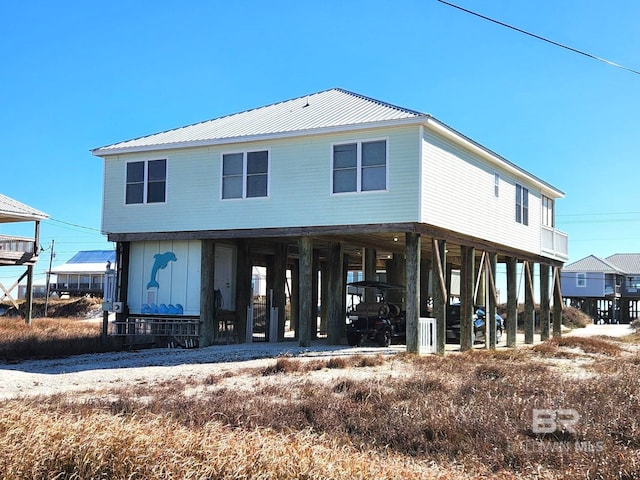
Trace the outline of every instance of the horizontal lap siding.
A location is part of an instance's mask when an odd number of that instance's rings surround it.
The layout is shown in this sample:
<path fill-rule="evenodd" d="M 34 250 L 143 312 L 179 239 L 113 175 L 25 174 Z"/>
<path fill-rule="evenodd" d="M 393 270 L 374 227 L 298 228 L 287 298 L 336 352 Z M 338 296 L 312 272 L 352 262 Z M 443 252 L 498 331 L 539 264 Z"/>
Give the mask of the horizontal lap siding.
<path fill-rule="evenodd" d="M 535 191 L 531 185 L 516 179 L 505 170 L 501 170 L 467 151 L 426 131 L 424 135 L 422 177 L 423 186 L 422 211 L 422 222 L 536 254 L 540 254 L 541 212 L 541 200 L 540 193 Z M 516 181 L 529 189 L 529 226 L 515 222 L 515 189 Z M 500 174 L 499 197 L 494 195 L 494 184 L 495 173 Z"/>
<path fill-rule="evenodd" d="M 419 130 L 416 126 L 363 132 L 304 137 L 292 139 L 227 146 L 195 148 L 154 154 L 130 154 L 106 159 L 103 227 L 105 231 L 117 233 L 130 232 L 179 231 L 331 225 L 418 221 L 418 179 L 416 173 L 418 166 Z M 385 138 L 388 142 L 388 191 L 330 195 L 332 144 L 338 142 L 364 141 Z M 268 198 L 261 198 L 220 200 L 221 165 L 222 153 L 262 149 L 270 150 L 270 193 Z M 167 200 L 165 204 L 147 205 L 124 205 L 125 171 L 125 160 L 150 160 L 167 157 Z"/>

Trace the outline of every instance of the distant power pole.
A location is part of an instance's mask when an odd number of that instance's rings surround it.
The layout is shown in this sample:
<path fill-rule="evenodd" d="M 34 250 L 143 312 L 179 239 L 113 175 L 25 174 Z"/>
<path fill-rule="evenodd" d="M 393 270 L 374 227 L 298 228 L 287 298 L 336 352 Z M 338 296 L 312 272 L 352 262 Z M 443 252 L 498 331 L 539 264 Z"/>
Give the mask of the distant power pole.
<path fill-rule="evenodd" d="M 49 268 L 47 272 L 46 279 L 46 296 L 45 303 L 44 316 L 47 317 L 50 288 L 50 279 L 52 264 L 53 259 L 55 255 L 54 252 L 54 242 L 53 238 L 51 242 L 50 253 L 50 259 Z"/>

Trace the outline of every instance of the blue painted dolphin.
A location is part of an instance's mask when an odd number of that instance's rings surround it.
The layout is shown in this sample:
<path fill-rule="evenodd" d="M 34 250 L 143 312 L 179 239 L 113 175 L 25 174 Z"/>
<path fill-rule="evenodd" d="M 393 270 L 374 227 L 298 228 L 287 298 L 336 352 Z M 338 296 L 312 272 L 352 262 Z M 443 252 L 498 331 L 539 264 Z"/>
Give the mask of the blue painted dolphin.
<path fill-rule="evenodd" d="M 159 285 L 157 281 L 157 274 L 158 270 L 166 268 L 170 261 L 177 261 L 176 255 L 172 252 L 167 252 L 160 254 L 155 254 L 154 257 L 155 260 L 152 268 L 150 281 L 147 285 L 147 289 L 155 287 L 155 288 L 159 288 Z"/>

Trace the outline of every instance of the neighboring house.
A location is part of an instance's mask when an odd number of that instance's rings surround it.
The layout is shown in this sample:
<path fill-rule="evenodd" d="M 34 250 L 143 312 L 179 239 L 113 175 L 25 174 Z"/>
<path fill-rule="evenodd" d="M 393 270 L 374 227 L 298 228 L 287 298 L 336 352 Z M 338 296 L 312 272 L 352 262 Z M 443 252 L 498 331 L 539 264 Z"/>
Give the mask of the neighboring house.
<path fill-rule="evenodd" d="M 17 301 L 13 298 L 13 291 L 23 279 L 27 278 L 26 297 L 27 306 L 25 321 L 30 324 L 32 311 L 33 285 L 33 269 L 37 262 L 40 249 L 39 244 L 39 235 L 40 221 L 49 218 L 47 214 L 19 202 L 4 195 L 0 194 L 0 225 L 22 222 L 34 222 L 34 237 L 22 237 L 0 234 L 0 266 L 11 266 L 26 267 L 25 272 L 12 283 L 0 283 L 0 302 L 9 301 L 18 309 Z"/>
<path fill-rule="evenodd" d="M 628 323 L 632 320 L 640 317 L 639 309 L 640 303 L 640 254 L 615 254 L 603 259 L 592 255 L 567 265 L 561 270 L 561 281 L 563 297 L 572 305 L 578 307 L 590 315 L 595 321 L 610 323 Z"/>
<path fill-rule="evenodd" d="M 419 315 L 426 315 L 429 301 L 442 329 L 452 270 L 459 270 L 467 286 L 478 273 L 473 265 L 484 257 L 509 264 L 510 279 L 515 279 L 515 264 L 541 265 L 548 281 L 548 268 L 559 268 L 567 258 L 568 237 L 554 227 L 555 203 L 564 193 L 428 114 L 396 106 L 340 89 L 331 89 L 274 104 L 159 133 L 94 149 L 92 154 L 104 158 L 104 183 L 102 229 L 116 246 L 119 276 L 117 297 L 124 307 L 117 317 L 120 324 L 131 323 L 120 331 L 147 332 L 145 321 L 153 323 L 170 317 L 147 317 L 148 305 L 181 305 L 185 321 L 198 320 L 200 345 L 212 344 L 219 330 L 215 317 L 219 305 L 235 313 L 240 340 L 251 327 L 251 267 L 267 267 L 267 289 L 277 310 L 278 338 L 284 339 L 285 278 L 291 271 L 291 323 L 302 346 L 317 334 L 314 321 L 319 289 L 327 302 L 328 342 L 339 342 L 344 333 L 346 271 L 362 270 L 368 280 L 384 269 L 387 280 L 406 284 L 405 298 L 408 320 L 408 350 L 414 350 Z M 439 331 L 438 343 L 444 350 L 444 333 Z M 429 276 L 435 278 L 433 291 L 428 291 Z M 463 304 L 474 306 L 468 293 Z"/>
<path fill-rule="evenodd" d="M 104 276 L 108 266 L 115 265 L 116 254 L 114 250 L 94 250 L 90 251 L 80 251 L 64 264 L 51 269 L 50 274 L 56 275 L 55 281 L 51 281 L 49 285 L 49 290 L 50 294 L 56 293 L 60 295 L 79 296 L 83 295 L 102 296 L 103 294 Z"/>

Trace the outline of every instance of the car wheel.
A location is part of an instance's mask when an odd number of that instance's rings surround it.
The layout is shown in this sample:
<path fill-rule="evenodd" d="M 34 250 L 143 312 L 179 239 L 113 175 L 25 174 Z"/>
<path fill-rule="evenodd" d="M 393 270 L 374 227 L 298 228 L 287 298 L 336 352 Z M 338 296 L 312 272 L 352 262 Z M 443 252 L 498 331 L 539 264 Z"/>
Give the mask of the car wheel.
<path fill-rule="evenodd" d="M 361 341 L 361 335 L 356 333 L 348 333 L 347 336 L 348 345 L 351 346 L 359 346 Z"/>
<path fill-rule="evenodd" d="M 376 337 L 377 344 L 382 347 L 388 347 L 390 344 L 391 339 L 391 335 L 390 331 L 386 330 L 379 332 L 378 333 Z"/>

